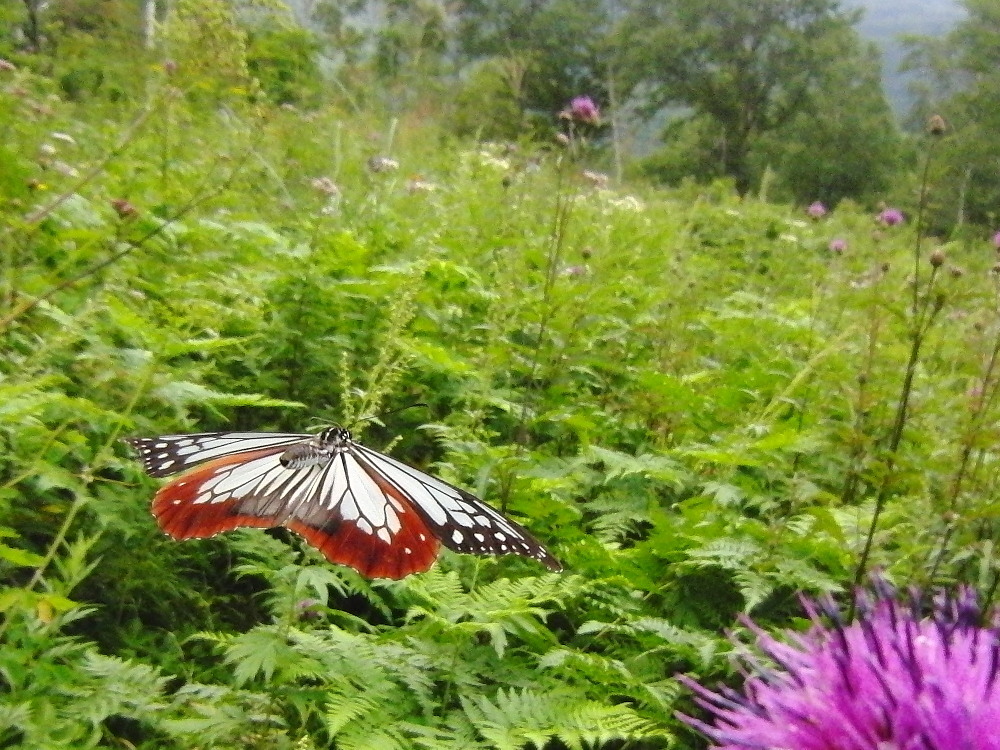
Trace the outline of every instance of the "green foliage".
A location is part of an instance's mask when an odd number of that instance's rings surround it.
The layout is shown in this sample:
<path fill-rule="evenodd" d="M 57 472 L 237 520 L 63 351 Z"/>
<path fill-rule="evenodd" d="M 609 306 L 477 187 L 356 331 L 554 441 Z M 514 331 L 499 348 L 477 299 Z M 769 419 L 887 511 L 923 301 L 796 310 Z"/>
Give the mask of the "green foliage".
<path fill-rule="evenodd" d="M 853 35 L 844 34 L 838 45 L 843 56 L 826 73 L 813 107 L 795 116 L 788 124 L 763 138 L 751 157 L 755 163 L 768 165 L 776 171 L 779 184 L 786 186 L 790 198 L 805 205 L 817 199 L 832 207 L 845 198 L 869 200 L 885 195 L 902 169 L 902 140 L 879 84 L 879 54 L 876 49 L 845 54 L 857 42 Z M 765 170 L 759 166 L 755 171 L 760 174 Z"/>
<path fill-rule="evenodd" d="M 521 92 L 524 70 L 514 59 L 492 58 L 477 65 L 468 72 L 461 88 L 456 94 L 451 126 L 456 134 L 462 136 L 472 136 L 488 140 L 515 140 L 523 133 L 524 119 L 522 115 Z"/>
<path fill-rule="evenodd" d="M 172 77 L 176 84 L 197 100 L 210 104 L 216 99 L 239 99 L 256 96 L 259 84 L 250 71 L 248 61 L 248 32 L 237 20 L 235 7 L 223 0 L 178 0 L 171 7 L 163 28 L 164 45 L 167 56 L 178 66 Z"/>
<path fill-rule="evenodd" d="M 572 96 L 584 93 L 603 100 L 607 60 L 602 46 L 609 27 L 608 6 L 594 0 L 547 0 L 543 2 L 477 0 L 463 3 L 459 17 L 460 29 L 458 39 L 462 52 L 472 60 L 487 58 L 517 60 L 524 69 L 518 92 L 521 106 L 548 116 L 561 110 Z"/>
<path fill-rule="evenodd" d="M 1000 142 L 997 138 L 998 116 L 991 104 L 1000 93 L 1000 75 L 995 64 L 1000 14 L 995 4 L 978 0 L 964 0 L 966 16 L 944 40 L 911 38 L 908 67 L 919 74 L 920 84 L 916 127 L 926 128 L 926 117 L 936 114 L 944 117 L 948 128 L 942 143 L 934 177 L 936 183 L 947 186 L 941 194 L 933 196 L 929 208 L 935 227 L 944 231 L 968 221 L 994 228 L 1000 218 L 996 206 L 1000 196 L 1000 182 L 993 167 L 1000 155 Z"/>
<path fill-rule="evenodd" d="M 447 140 L 432 124 L 354 117 L 326 105 L 304 114 L 254 101 L 247 44 L 234 17 L 212 4 L 176 7 L 187 15 L 166 38 L 192 54 L 174 70 L 150 71 L 139 101 L 66 100 L 53 80 L 19 69 L 0 82 L 2 255 L 0 269 L 0 740 L 4 745 L 163 748 L 386 748 L 668 747 L 675 739 L 679 671 L 731 678 L 725 633 L 745 611 L 767 626 L 797 623 L 799 592 L 841 594 L 864 559 L 899 582 L 971 582 L 994 589 L 1000 332 L 989 248 L 952 241 L 931 259 L 912 218 L 897 226 L 874 226 L 870 213 L 847 202 L 815 221 L 796 209 L 737 197 L 725 183 L 644 192 L 633 186 L 597 187 L 581 174 L 583 150 L 517 149 Z M 162 537 L 147 510 L 155 486 L 119 439 L 122 435 L 222 429 L 304 429 L 328 422 L 353 423 L 369 444 L 476 492 L 530 529 L 567 565 L 563 574 L 546 573 L 531 559 L 443 555 L 430 571 L 399 581 L 371 581 L 328 563 L 290 532 L 254 529 L 181 544 Z M 370 171 L 367 158 L 384 150 L 400 160 L 399 171 Z M 847 240 L 843 254 L 827 250 L 833 237 Z"/>
<path fill-rule="evenodd" d="M 261 28 L 253 31 L 248 41 L 247 56 L 248 70 L 260 84 L 271 101 L 280 104 L 312 105 L 317 103 L 322 85 L 322 79 L 318 65 L 319 42 L 309 31 L 292 28 Z"/>
<path fill-rule="evenodd" d="M 762 135 L 775 131 L 801 113 L 807 112 L 815 94 L 814 87 L 847 51 L 839 41 L 850 34 L 850 17 L 832 0 L 797 0 L 790 2 L 729 0 L 708 4 L 692 0 L 679 0 L 668 3 L 635 2 L 627 4 L 631 11 L 619 18 L 618 38 L 630 40 L 621 51 L 623 73 L 629 77 L 629 89 L 643 87 L 654 105 L 681 105 L 711 119 L 722 132 L 725 141 L 719 146 L 719 158 L 723 173 L 732 177 L 742 194 L 755 182 L 748 156 Z"/>

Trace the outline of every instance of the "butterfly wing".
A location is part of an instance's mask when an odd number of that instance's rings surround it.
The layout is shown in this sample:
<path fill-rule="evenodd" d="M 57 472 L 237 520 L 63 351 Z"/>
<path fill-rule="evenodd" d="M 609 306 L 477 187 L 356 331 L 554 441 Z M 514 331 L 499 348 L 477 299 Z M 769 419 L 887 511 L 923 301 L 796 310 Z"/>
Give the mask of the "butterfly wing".
<path fill-rule="evenodd" d="M 353 442 L 352 450 L 364 470 L 381 486 L 390 486 L 414 508 L 437 539 L 446 547 L 457 552 L 484 555 L 515 554 L 536 559 L 553 571 L 562 570 L 561 564 L 525 529 L 469 493 L 385 455 Z"/>
<path fill-rule="evenodd" d="M 258 450 L 280 447 L 282 451 L 290 445 L 311 438 L 309 434 L 273 433 L 211 432 L 211 433 L 168 435 L 150 438 L 127 438 L 123 440 L 136 449 L 147 473 L 151 476 L 159 478 L 178 473 L 206 461 L 236 454 L 244 455 Z"/>
<path fill-rule="evenodd" d="M 367 577 L 397 579 L 429 568 L 436 558 L 439 544 L 419 514 L 400 495 L 371 477 L 348 452 L 337 453 L 329 462 L 290 469 L 279 463 L 288 446 L 313 437 L 308 435 L 248 433 L 213 433 L 200 435 L 174 436 L 129 440 L 139 450 L 148 471 L 156 477 L 189 465 L 191 469 L 162 487 L 153 498 L 152 512 L 162 530 L 175 539 L 203 538 L 240 527 L 269 528 L 283 526 L 302 536 L 330 561 L 351 566 Z"/>
<path fill-rule="evenodd" d="M 204 433 L 127 439 L 138 451 L 148 473 L 156 478 L 185 471 L 156 492 L 151 510 L 161 528 L 174 539 L 203 538 L 240 527 L 270 528 L 283 525 L 306 539 L 332 562 L 349 565 L 367 577 L 396 579 L 427 569 L 436 558 L 440 543 L 454 551 L 475 554 L 516 554 L 537 559 L 554 571 L 562 567 L 526 530 L 465 491 L 349 440 L 330 460 L 289 469 L 279 461 L 289 447 L 314 438 L 310 435 L 286 433 Z"/>

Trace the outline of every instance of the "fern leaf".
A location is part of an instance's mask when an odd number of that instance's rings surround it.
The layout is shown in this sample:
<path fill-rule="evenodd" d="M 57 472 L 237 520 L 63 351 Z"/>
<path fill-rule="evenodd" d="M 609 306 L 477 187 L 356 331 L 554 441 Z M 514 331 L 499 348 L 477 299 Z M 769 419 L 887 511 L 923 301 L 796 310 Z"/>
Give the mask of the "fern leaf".
<path fill-rule="evenodd" d="M 497 750 L 519 750 L 528 742 L 540 748 L 555 738 L 572 749 L 619 740 L 669 740 L 669 735 L 665 730 L 639 715 L 630 707 L 623 705 L 608 705 L 572 696 L 543 694 L 528 690 L 504 692 L 501 688 L 493 701 L 484 696 L 461 699 L 465 712 L 481 735 Z"/>

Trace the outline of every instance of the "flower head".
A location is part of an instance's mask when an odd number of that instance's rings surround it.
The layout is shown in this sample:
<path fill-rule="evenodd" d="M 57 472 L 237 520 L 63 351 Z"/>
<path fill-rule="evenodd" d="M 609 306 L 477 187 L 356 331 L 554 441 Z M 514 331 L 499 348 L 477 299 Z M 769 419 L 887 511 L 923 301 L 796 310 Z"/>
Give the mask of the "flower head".
<path fill-rule="evenodd" d="M 842 238 L 835 238 L 830 240 L 828 247 L 830 251 L 836 254 L 842 254 L 847 248 L 848 244 L 846 240 Z"/>
<path fill-rule="evenodd" d="M 434 183 L 418 175 L 414 175 L 407 181 L 406 188 L 407 192 L 411 194 L 417 193 L 432 192 L 437 190 L 437 185 Z"/>
<path fill-rule="evenodd" d="M 992 238 L 992 243 L 999 253 L 1000 251 L 1000 231 L 997 231 Z"/>
<path fill-rule="evenodd" d="M 610 177 L 606 174 L 590 170 L 583 170 L 581 173 L 582 178 L 593 186 L 599 188 L 603 188 L 607 187 Z"/>
<path fill-rule="evenodd" d="M 600 112 L 595 102 L 588 96 L 577 96 L 571 100 L 569 107 L 560 113 L 560 117 L 582 123 L 594 125 L 598 124 L 600 120 Z"/>
<path fill-rule="evenodd" d="M 876 220 L 880 223 L 887 226 L 894 226 L 904 222 L 904 215 L 899 209 L 893 208 L 885 208 L 877 215 Z"/>
<path fill-rule="evenodd" d="M 119 198 L 110 201 L 110 204 L 120 218 L 125 219 L 132 218 L 138 214 L 138 210 L 136 206 L 127 200 Z"/>
<path fill-rule="evenodd" d="M 330 178 L 326 176 L 321 176 L 310 179 L 310 184 L 313 189 L 319 193 L 329 196 L 339 196 L 341 191 L 338 185 Z"/>
<path fill-rule="evenodd" d="M 813 625 L 809 632 L 778 641 L 751 624 L 758 646 L 768 659 L 747 658 L 751 673 L 741 693 L 725 688 L 716 693 L 683 678 L 697 694 L 697 702 L 715 716 L 714 726 L 684 715 L 682 719 L 711 737 L 717 749 L 804 748 L 811 750 L 864 750 L 872 748 L 903 748 L 1000 750 L 1000 630 L 984 626 L 975 594 L 965 587 L 953 596 L 937 596 L 930 616 L 920 617 L 920 599 L 915 595 L 902 604 L 894 589 L 876 578 L 873 595 L 861 592 L 856 595 L 857 620 L 845 625 L 830 602 L 805 604 Z"/>
<path fill-rule="evenodd" d="M 383 173 L 395 171 L 399 169 L 399 162 L 389 157 L 381 156 L 373 156 L 368 159 L 367 164 L 368 169 L 374 173 Z"/>
<path fill-rule="evenodd" d="M 825 205 L 819 201 L 815 201 L 807 207 L 806 212 L 812 219 L 819 219 L 826 215 L 828 211 Z"/>
<path fill-rule="evenodd" d="M 296 602 L 295 607 L 295 611 L 300 620 L 307 620 L 320 618 L 324 604 L 320 600 L 312 598 L 306 598 Z"/>

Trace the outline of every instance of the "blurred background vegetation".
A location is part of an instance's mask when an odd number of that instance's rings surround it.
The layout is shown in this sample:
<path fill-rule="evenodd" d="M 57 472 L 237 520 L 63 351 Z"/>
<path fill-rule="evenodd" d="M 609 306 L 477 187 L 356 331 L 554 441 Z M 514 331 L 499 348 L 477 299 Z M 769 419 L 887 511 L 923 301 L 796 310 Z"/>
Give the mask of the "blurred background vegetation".
<path fill-rule="evenodd" d="M 454 136 L 490 139 L 549 138 L 554 117 L 573 95 L 589 94 L 606 115 L 592 142 L 604 152 L 606 169 L 618 179 L 641 177 L 666 185 L 728 177 L 740 194 L 764 189 L 771 200 L 839 202 L 885 200 L 905 206 L 914 199 L 915 154 L 911 140 L 932 113 L 942 114 L 953 132 L 935 175 L 952 186 L 950 201 L 935 201 L 931 213 L 936 229 L 947 232 L 966 222 L 994 222 L 996 140 L 991 103 L 997 86 L 993 60 L 995 10 L 990 2 L 931 3 L 914 16 L 914 28 L 932 19 L 952 22 L 932 36 L 892 35 L 890 17 L 904 12 L 877 4 L 864 24 L 865 9 L 829 0 L 683 2 L 475 0 L 462 3 L 312 0 L 221 3 L 215 12 L 233 17 L 245 39 L 243 71 L 203 48 L 191 57 L 185 45 L 225 45 L 223 26 L 212 22 L 189 35 L 184 0 L 3 0 L 0 55 L 52 77 L 68 99 L 134 97 L 144 89 L 143 63 L 169 58 L 177 62 L 182 86 L 208 71 L 234 85 L 252 80 L 269 102 L 310 108 L 330 103 L 383 118 L 403 114 L 433 120 Z M 892 108 L 883 93 L 885 80 L 894 94 Z M 196 14 L 204 24 L 212 4 Z"/>

